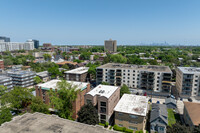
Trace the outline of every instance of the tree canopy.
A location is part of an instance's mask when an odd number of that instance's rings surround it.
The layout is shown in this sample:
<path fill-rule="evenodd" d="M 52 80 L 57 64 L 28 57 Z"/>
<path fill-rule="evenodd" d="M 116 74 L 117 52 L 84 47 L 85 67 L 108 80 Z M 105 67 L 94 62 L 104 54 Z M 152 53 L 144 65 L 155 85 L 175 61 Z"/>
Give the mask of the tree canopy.
<path fill-rule="evenodd" d="M 130 92 L 128 86 L 127 87 L 124 83 L 120 90 L 120 97 L 124 96 L 122 95 L 125 94 L 130 94 Z"/>

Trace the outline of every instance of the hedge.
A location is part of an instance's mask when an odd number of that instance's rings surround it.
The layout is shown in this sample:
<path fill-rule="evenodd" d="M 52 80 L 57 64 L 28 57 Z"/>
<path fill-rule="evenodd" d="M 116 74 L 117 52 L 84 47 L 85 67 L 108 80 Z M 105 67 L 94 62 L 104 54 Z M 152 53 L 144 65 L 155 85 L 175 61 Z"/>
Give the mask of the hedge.
<path fill-rule="evenodd" d="M 133 133 L 133 130 L 129 129 L 127 129 L 124 127 L 120 127 L 116 125 L 114 125 L 113 128 L 114 130 L 123 132 L 128 133 Z"/>

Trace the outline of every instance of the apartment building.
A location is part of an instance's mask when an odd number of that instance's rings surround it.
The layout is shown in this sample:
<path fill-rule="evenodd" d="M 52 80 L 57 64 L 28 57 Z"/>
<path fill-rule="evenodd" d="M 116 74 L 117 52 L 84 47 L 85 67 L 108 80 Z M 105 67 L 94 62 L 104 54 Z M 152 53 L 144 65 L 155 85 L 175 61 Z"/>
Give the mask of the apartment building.
<path fill-rule="evenodd" d="M 34 50 L 34 43 L 32 42 L 23 42 L 25 43 L 17 42 L 0 42 L 0 52 L 10 51 L 21 50 Z"/>
<path fill-rule="evenodd" d="M 28 39 L 30 40 L 27 40 L 27 42 L 33 42 L 34 44 L 34 48 L 38 49 L 39 47 L 39 40 L 32 39 Z"/>
<path fill-rule="evenodd" d="M 71 70 L 65 72 L 65 74 L 66 80 L 73 81 L 85 82 L 89 80 L 87 79 L 88 75 L 88 71 L 89 67 L 81 67 Z"/>
<path fill-rule="evenodd" d="M 115 124 L 121 127 L 126 127 L 127 129 L 136 130 L 143 130 L 145 129 L 146 121 L 146 117 L 148 110 L 148 99 L 146 96 L 142 96 L 129 94 L 124 94 L 119 101 L 114 109 L 115 113 Z"/>
<path fill-rule="evenodd" d="M 12 78 L 5 75 L 0 75 L 0 85 L 6 86 L 8 90 L 11 90 L 13 88 L 12 79 Z"/>
<path fill-rule="evenodd" d="M 73 85 L 73 86 L 77 86 L 77 90 L 80 90 L 75 101 L 74 101 L 72 105 L 73 105 L 73 112 L 74 110 L 72 117 L 73 119 L 77 119 L 78 117 L 77 112 L 78 114 L 78 112 L 85 103 L 84 96 L 86 93 L 90 91 L 90 84 L 88 83 L 83 82 L 67 81 L 69 83 Z M 57 83 L 62 81 L 60 80 L 54 79 L 56 80 L 51 80 L 47 82 L 36 86 L 36 96 L 40 97 L 43 101 L 44 103 L 49 104 L 50 102 L 48 94 L 48 91 L 51 89 L 57 91 Z M 68 100 L 67 98 L 66 100 Z"/>
<path fill-rule="evenodd" d="M 10 77 L 12 77 L 13 86 L 28 87 L 33 86 L 34 84 L 34 78 L 36 74 L 35 72 L 22 70 L 17 70 L 19 71 L 13 70 L 9 70 L 11 71 L 7 71 L 7 75 Z"/>
<path fill-rule="evenodd" d="M 113 119 L 114 113 L 113 115 L 114 109 L 114 108 L 117 104 L 120 98 L 120 87 L 105 85 L 99 85 L 93 89 L 85 95 L 85 103 L 92 103 L 97 108 L 99 117 L 99 121 L 102 123 L 109 122 L 109 123 L 113 123 L 114 117 Z"/>
<path fill-rule="evenodd" d="M 96 80 L 97 84 L 99 84 L 103 82 L 107 82 L 111 85 L 117 86 L 121 86 L 124 84 L 131 88 L 137 88 L 147 90 L 152 90 L 158 92 L 162 92 L 160 91 L 166 92 L 170 92 L 171 88 L 171 80 L 172 72 L 168 66 L 161 66 L 147 65 L 149 66 L 143 65 L 121 64 L 115 63 L 107 63 L 107 64 L 97 67 L 96 72 Z"/>
<path fill-rule="evenodd" d="M 44 82 L 48 82 L 46 81 L 50 80 L 50 76 L 48 71 L 42 71 L 44 72 L 40 72 L 36 73 L 36 76 L 39 76 L 42 80 Z"/>
<path fill-rule="evenodd" d="M 4 61 L 2 60 L 0 60 L 0 69 L 4 70 Z"/>
<path fill-rule="evenodd" d="M 184 102 L 183 119 L 184 117 L 185 124 L 191 127 L 194 126 L 199 126 L 200 124 L 200 114 L 199 116 L 200 112 L 200 103 L 186 102 Z"/>
<path fill-rule="evenodd" d="M 0 42 L 10 42 L 10 38 L 8 37 L 0 36 Z"/>
<path fill-rule="evenodd" d="M 184 96 L 188 97 L 193 96 L 200 96 L 200 68 L 194 67 L 178 67 L 176 71 L 176 87 L 180 95 L 180 96 Z"/>
<path fill-rule="evenodd" d="M 111 40 L 105 40 L 104 45 L 104 51 L 113 52 L 117 52 L 117 41 L 115 40 L 109 39 Z"/>

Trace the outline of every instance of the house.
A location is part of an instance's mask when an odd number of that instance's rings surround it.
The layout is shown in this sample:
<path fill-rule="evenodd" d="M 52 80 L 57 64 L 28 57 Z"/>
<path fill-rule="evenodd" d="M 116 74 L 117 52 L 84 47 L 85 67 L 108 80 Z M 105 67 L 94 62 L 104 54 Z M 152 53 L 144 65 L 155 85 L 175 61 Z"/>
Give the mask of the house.
<path fill-rule="evenodd" d="M 163 104 L 161 104 L 153 103 L 152 105 L 152 109 L 150 117 L 151 132 L 153 133 L 155 132 L 162 133 L 166 133 L 166 128 L 168 124 L 168 117 L 167 106 Z"/>
<path fill-rule="evenodd" d="M 146 96 L 142 96 L 130 94 L 124 94 L 119 101 L 114 109 L 115 113 L 115 124 L 121 127 L 126 127 L 127 129 L 136 130 L 144 130 L 145 128 L 146 122 L 146 118 L 148 110 L 148 99 Z"/>
<path fill-rule="evenodd" d="M 165 103 L 167 107 L 167 108 L 176 109 L 177 107 L 176 100 L 173 98 L 170 97 L 165 99 Z"/>
<path fill-rule="evenodd" d="M 200 112 L 200 103 L 186 102 L 184 102 L 184 106 L 183 117 L 186 125 L 193 126 L 199 126 L 200 122 L 200 114 L 199 116 Z"/>
<path fill-rule="evenodd" d="M 120 87 L 107 85 L 99 85 L 93 89 L 85 95 L 85 103 L 91 103 L 95 106 L 97 107 L 99 118 L 100 122 L 103 123 L 107 122 L 112 123 L 114 118 L 113 117 L 114 108 L 118 102 L 120 98 Z"/>
<path fill-rule="evenodd" d="M 85 100 L 84 99 L 84 95 L 88 92 L 90 91 L 90 84 L 88 83 L 83 82 L 67 81 L 69 83 L 73 85 L 73 86 L 77 86 L 77 90 L 80 90 L 75 101 L 74 101 L 72 105 L 73 105 L 73 112 L 74 110 L 72 117 L 73 119 L 77 119 L 78 117 L 77 112 L 78 114 L 78 112 L 84 104 Z M 51 89 L 57 91 L 57 83 L 62 81 L 60 80 L 54 79 L 56 80 L 51 80 L 47 82 L 36 86 L 36 96 L 41 98 L 44 102 L 44 103 L 49 104 L 50 102 L 49 96 L 48 95 L 48 91 Z"/>

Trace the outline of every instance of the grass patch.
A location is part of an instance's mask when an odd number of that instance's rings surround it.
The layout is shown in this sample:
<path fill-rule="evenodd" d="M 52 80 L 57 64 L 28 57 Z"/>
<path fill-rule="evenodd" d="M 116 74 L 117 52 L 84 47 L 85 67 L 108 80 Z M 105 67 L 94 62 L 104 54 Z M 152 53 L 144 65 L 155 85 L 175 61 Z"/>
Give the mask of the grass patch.
<path fill-rule="evenodd" d="M 173 109 L 167 109 L 168 113 L 168 125 L 171 126 L 176 123 L 175 115 L 173 111 Z"/>

